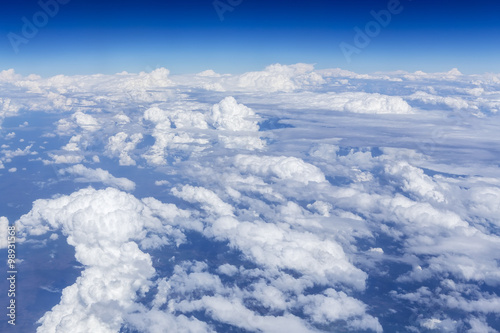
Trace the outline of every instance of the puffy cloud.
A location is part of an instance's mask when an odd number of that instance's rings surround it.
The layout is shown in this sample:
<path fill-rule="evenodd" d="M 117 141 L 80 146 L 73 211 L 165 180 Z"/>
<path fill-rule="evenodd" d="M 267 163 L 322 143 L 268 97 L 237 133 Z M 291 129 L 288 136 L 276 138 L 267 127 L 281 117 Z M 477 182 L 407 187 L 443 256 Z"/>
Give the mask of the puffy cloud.
<path fill-rule="evenodd" d="M 145 111 L 142 119 L 155 123 L 152 135 L 155 139 L 154 145 L 150 147 L 148 151 L 141 156 L 147 160 L 150 165 L 164 165 L 167 163 L 166 159 L 168 154 L 168 150 L 175 151 L 184 155 L 196 154 L 198 152 L 203 151 L 209 142 L 205 135 L 200 131 L 208 128 L 204 115 L 199 112 L 188 110 L 164 110 L 156 106 L 153 106 Z"/>
<path fill-rule="evenodd" d="M 382 327 L 376 318 L 365 314 L 366 305 L 356 299 L 349 297 L 344 292 L 338 292 L 332 289 L 328 289 L 321 295 L 310 295 L 306 296 L 302 295 L 298 298 L 298 303 L 304 303 L 304 312 L 309 315 L 316 322 L 324 324 L 339 320 L 346 320 L 352 317 L 358 316 L 359 318 L 351 322 L 351 327 L 365 330 L 370 329 L 377 332 L 381 332 L 383 331 Z"/>
<path fill-rule="evenodd" d="M 118 114 L 113 117 L 113 118 L 117 123 L 118 124 L 122 125 L 130 123 L 131 120 L 130 119 L 127 115 L 123 114 Z"/>
<path fill-rule="evenodd" d="M 97 120 L 91 115 L 78 111 L 72 115 L 72 118 L 78 126 L 87 131 L 93 132 L 99 129 L 100 126 Z"/>
<path fill-rule="evenodd" d="M 44 316 L 41 329 L 50 331 L 55 325 L 77 331 L 117 331 L 121 329 L 160 332 L 167 326 L 173 331 L 212 332 L 225 325 L 252 331 L 310 330 L 380 331 L 380 324 L 392 322 L 386 330 L 484 330 L 497 326 L 499 242 L 500 173 L 495 163 L 498 120 L 494 113 L 500 109 L 500 75 L 463 75 L 455 70 L 447 73 L 399 72 L 364 75 L 337 69 L 315 71 L 311 65 L 272 65 L 261 71 L 239 75 L 219 74 L 212 71 L 171 77 L 165 68 L 151 73 L 77 76 L 25 77 L 8 70 L 0 73 L 0 85 L 4 94 L 0 103 L 0 118 L 17 115 L 21 109 L 51 113 L 58 133 L 71 139 L 55 137 L 48 125 L 43 139 L 25 136 L 31 146 L 18 148 L 18 141 L 3 145 L 0 169 L 19 156 L 19 162 L 30 160 L 34 147 L 40 146 L 52 160 L 43 163 L 81 163 L 88 157 L 89 161 L 109 163 L 103 156 L 116 157 L 142 180 L 163 187 L 140 187 L 169 200 L 183 200 L 188 212 L 150 197 L 140 200 L 116 190 L 85 190 L 36 203 L 31 213 L 22 218 L 21 238 L 47 234 L 46 244 L 60 231 L 76 249 L 77 259 L 86 265 L 81 277 L 64 292 L 60 304 Z M 78 165 L 61 170 L 69 177 L 88 182 L 96 181 L 131 191 L 133 182 L 113 177 L 119 166 L 108 164 L 107 171 Z M 147 251 L 164 246 L 166 260 L 155 270 Z M 200 236 L 206 244 L 231 248 L 212 257 L 198 248 Z M 381 294 L 377 284 L 389 281 L 399 293 Z M 135 299 L 154 284 L 146 298 L 154 302 L 138 304 Z M 56 195 L 57 189 L 48 182 L 35 184 Z M 168 246 L 181 245 L 182 255 L 173 256 Z M 470 120 L 464 112 L 448 112 L 450 108 L 484 116 Z M 381 310 L 380 304 L 391 304 L 391 311 Z M 433 128 L 446 135 L 436 136 Z"/>
<path fill-rule="evenodd" d="M 22 107 L 15 102 L 14 102 L 9 98 L 0 98 L 0 126 L 4 118 L 16 115 Z"/>
<path fill-rule="evenodd" d="M 306 275 L 312 280 L 322 284 L 338 281 L 352 285 L 359 289 L 364 289 L 366 274 L 354 267 L 349 261 L 340 245 L 330 240 L 324 240 L 312 233 L 295 231 L 286 224 L 272 224 L 261 221 L 241 222 L 233 217 L 233 208 L 228 204 L 224 202 L 213 192 L 203 188 L 186 185 L 181 190 L 173 189 L 173 194 L 187 201 L 200 203 L 202 208 L 210 214 L 220 215 L 205 229 L 205 234 L 220 239 L 229 240 L 231 245 L 237 247 L 256 262 L 269 268 L 292 269 Z"/>
<path fill-rule="evenodd" d="M 407 97 L 407 99 L 412 100 L 416 100 L 421 101 L 427 104 L 437 105 L 438 104 L 442 104 L 454 109 L 466 109 L 471 107 L 468 102 L 459 97 L 445 97 L 433 95 L 422 91 L 418 91 Z"/>
<path fill-rule="evenodd" d="M 431 319 L 422 320 L 420 324 L 421 326 L 422 327 L 431 330 L 437 330 L 441 332 L 456 332 L 458 327 L 458 325 L 457 321 L 449 319 L 448 318 L 443 320 L 436 318 L 429 318 Z"/>
<path fill-rule="evenodd" d="M 471 212 L 478 216 L 486 218 L 489 222 L 500 226 L 500 188 L 491 186 L 481 186 L 479 185 L 469 189 L 466 193 L 469 200 L 469 208 Z"/>
<path fill-rule="evenodd" d="M 206 230 L 206 234 L 215 236 L 216 238 L 229 239 L 230 244 L 238 248 L 254 261 L 269 268 L 290 269 L 302 273 L 315 282 L 320 284 L 339 283 L 345 283 L 361 290 L 365 287 L 366 274 L 352 265 L 349 261 L 340 245 L 331 240 L 326 240 L 311 233 L 295 231 L 286 225 L 275 225 L 260 221 L 250 222 L 240 222 L 233 218 L 225 216 L 218 219 Z"/>
<path fill-rule="evenodd" d="M 218 137 L 219 141 L 223 143 L 224 147 L 230 149 L 234 149 L 257 150 L 261 150 L 265 148 L 267 144 L 263 140 L 256 136 L 237 136 L 235 135 L 231 136 L 219 135 Z"/>
<path fill-rule="evenodd" d="M 299 63 L 294 65 L 286 65 L 276 64 L 266 67 L 264 71 L 256 72 L 249 72 L 242 75 L 238 78 L 238 88 L 243 89 L 271 92 L 282 91 L 287 92 L 309 86 L 319 85 L 325 82 L 321 75 L 314 71 L 314 66 L 312 65 Z"/>
<path fill-rule="evenodd" d="M 3 216 L 0 216 L 0 249 L 7 248 L 8 242 L 8 230 L 9 222 L 7 218 Z"/>
<path fill-rule="evenodd" d="M 15 150 L 2 150 L 1 152 L 4 156 L 3 155 L 2 160 L 9 162 L 15 157 L 31 155 L 36 155 L 37 153 L 30 150 L 33 146 L 33 144 L 31 144 L 22 149 L 18 148 Z"/>
<path fill-rule="evenodd" d="M 232 206 L 224 202 L 218 197 L 216 193 L 207 189 L 200 187 L 194 187 L 189 185 L 185 185 L 179 190 L 173 187 L 172 194 L 185 200 L 192 203 L 196 202 L 199 203 L 203 203 L 202 208 L 209 212 L 217 215 L 228 216 L 233 216 L 233 210 Z"/>
<path fill-rule="evenodd" d="M 168 114 L 163 110 L 156 106 L 155 106 L 148 109 L 144 112 L 144 119 L 155 123 L 165 122 L 165 121 L 169 120 Z"/>
<path fill-rule="evenodd" d="M 486 323 L 486 320 L 477 318 L 472 318 L 468 321 L 471 327 L 469 331 L 467 332 L 474 333 L 497 333 L 498 331 L 491 327 Z"/>
<path fill-rule="evenodd" d="M 401 97 L 397 96 L 390 96 L 377 93 L 355 92 L 345 92 L 337 93 L 329 92 L 325 93 L 305 92 L 300 93 L 284 94 L 273 100 L 279 102 L 280 107 L 296 108 L 303 109 L 318 109 L 368 114 L 411 114 L 413 111 L 409 104 Z"/>
<path fill-rule="evenodd" d="M 238 104 L 236 100 L 231 96 L 225 98 L 220 102 L 212 106 L 211 111 L 208 117 L 212 126 L 221 131 L 227 131 L 227 135 L 219 135 L 219 139 L 224 145 L 224 147 L 232 149 L 241 148 L 251 150 L 265 148 L 265 142 L 257 136 L 249 136 L 244 134 L 240 135 L 232 132 L 259 132 L 259 127 L 258 122 L 260 118 L 253 110 L 242 104 Z"/>
<path fill-rule="evenodd" d="M 135 183 L 126 178 L 117 178 L 112 175 L 107 171 L 100 168 L 94 169 L 88 168 L 81 164 L 78 164 L 73 166 L 59 170 L 60 175 L 68 174 L 78 177 L 73 180 L 79 182 L 85 182 L 92 183 L 99 182 L 105 185 L 110 186 L 116 187 L 123 190 L 129 191 L 133 191 L 135 188 Z"/>
<path fill-rule="evenodd" d="M 356 113 L 397 114 L 403 114 L 412 113 L 411 107 L 401 97 L 393 96 L 386 96 L 378 94 L 368 94 L 362 95 L 353 93 L 353 95 L 339 96 L 341 101 L 348 98 L 344 105 L 344 110 Z"/>
<path fill-rule="evenodd" d="M 85 159 L 84 156 L 80 155 L 69 155 L 71 154 L 64 155 L 60 155 L 49 153 L 49 156 L 54 160 L 52 161 L 44 161 L 45 164 L 49 164 L 53 163 L 58 164 L 75 164 L 80 163 Z"/>
<path fill-rule="evenodd" d="M 130 311 L 133 306 L 136 292 L 146 292 L 149 288 L 149 280 L 154 274 L 150 256 L 140 251 L 136 244 L 131 241 L 120 246 L 111 246 L 97 250 L 76 245 L 77 258 L 81 251 L 87 251 L 92 255 L 101 258 L 93 261 L 85 260 L 86 269 L 73 285 L 67 287 L 63 290 L 60 303 L 54 307 L 39 320 L 40 326 L 36 332 L 52 332 L 63 331 L 86 332 L 118 332 L 122 326 L 124 313 Z"/>
<path fill-rule="evenodd" d="M 184 315 L 175 315 L 171 313 L 155 309 L 150 310 L 146 310 L 129 314 L 127 318 L 128 324 L 140 332 L 160 333 L 165 332 L 165 328 L 167 328 L 173 332 L 198 333 L 211 333 L 216 332 L 206 323 L 199 320 L 192 316 L 188 317 Z"/>
<path fill-rule="evenodd" d="M 76 135 L 71 137 L 69 143 L 62 147 L 63 150 L 70 151 L 80 151 L 80 149 L 79 144 L 82 138 L 82 136 L 80 135 Z"/>
<path fill-rule="evenodd" d="M 198 75 L 196 76 L 209 77 L 220 77 L 221 75 L 210 69 L 208 70 L 206 70 L 196 74 Z"/>
<path fill-rule="evenodd" d="M 112 188 L 99 191 L 89 188 L 55 199 L 34 201 L 32 210 L 16 222 L 20 242 L 30 235 L 42 235 L 52 230 L 61 230 L 70 245 L 74 246 L 76 259 L 84 265 L 85 269 L 75 283 L 63 290 L 60 303 L 54 307 L 39 320 L 40 326 L 38 332 L 72 331 L 77 332 L 118 332 L 126 319 L 128 313 L 134 312 L 137 307 L 135 303 L 138 294 L 146 293 L 152 284 L 150 280 L 155 273 L 150 255 L 142 252 L 137 243 L 147 241 L 153 233 L 162 235 L 167 243 L 183 237 L 168 224 L 183 213 L 174 206 L 155 202 L 155 210 L 163 211 L 161 220 L 156 217 L 145 201 L 141 201 L 130 195 Z"/>
<path fill-rule="evenodd" d="M 225 98 L 220 102 L 213 106 L 209 117 L 213 126 L 217 129 L 221 130 L 238 131 L 258 131 L 259 127 L 257 123 L 260 118 L 256 115 L 254 111 L 242 104 L 238 104 L 234 98 L 230 96 Z"/>
<path fill-rule="evenodd" d="M 218 296 L 204 296 L 202 299 L 188 303 L 181 304 L 179 308 L 184 311 L 190 311 L 203 310 L 215 319 L 221 322 L 252 331 L 276 332 L 276 333 L 285 331 L 301 333 L 312 332 L 316 331 L 304 323 L 296 316 L 289 314 L 282 316 L 258 316 L 242 304 L 239 299 L 228 299 Z"/>
<path fill-rule="evenodd" d="M 409 80 L 422 80 L 431 79 L 446 80 L 455 81 L 460 79 L 463 75 L 457 68 L 452 68 L 450 71 L 446 72 L 426 73 L 422 71 L 417 71 L 413 73 L 404 73 L 404 77 Z"/>
<path fill-rule="evenodd" d="M 279 157 L 271 156 L 241 155 L 237 155 L 234 159 L 234 165 L 242 171 L 245 172 L 249 172 L 264 176 L 272 176 L 284 180 L 293 180 L 306 184 L 310 182 L 325 182 L 325 177 L 321 170 L 315 166 L 295 157 L 277 156 Z"/>
<path fill-rule="evenodd" d="M 129 137 L 125 132 L 120 132 L 115 135 L 110 137 L 107 144 L 106 149 L 113 155 L 119 155 L 119 164 L 123 166 L 128 166 L 136 164 L 135 160 L 132 159 L 129 153 L 134 150 L 137 144 L 143 139 L 143 134 L 139 133 L 134 134 Z"/>
<path fill-rule="evenodd" d="M 388 174 L 397 175 L 400 180 L 402 180 L 401 187 L 404 190 L 423 199 L 432 200 L 438 202 L 445 202 L 445 197 L 442 191 L 438 187 L 438 186 L 429 176 L 425 175 L 422 169 L 415 167 L 404 161 L 401 161 L 390 164 L 386 164 L 385 170 Z"/>

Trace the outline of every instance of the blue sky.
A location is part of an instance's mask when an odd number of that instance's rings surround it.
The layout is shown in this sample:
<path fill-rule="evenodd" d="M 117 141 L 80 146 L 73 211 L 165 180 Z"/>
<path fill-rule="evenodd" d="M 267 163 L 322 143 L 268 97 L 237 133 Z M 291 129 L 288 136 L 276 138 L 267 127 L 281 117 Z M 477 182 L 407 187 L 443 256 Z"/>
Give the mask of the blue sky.
<path fill-rule="evenodd" d="M 23 16 L 33 23 L 33 18 L 42 9 L 36 0 L 24 0 L 5 3 L 0 14 L 0 69 L 13 68 L 21 74 L 37 73 L 41 75 L 131 72 L 148 71 L 157 67 L 167 67 L 174 73 L 191 73 L 211 68 L 216 71 L 237 73 L 260 69 L 272 63 L 290 64 L 299 62 L 314 63 L 317 68 L 339 67 L 360 72 L 402 70 L 445 71 L 455 67 L 465 73 L 500 72 L 500 63 L 496 60 L 500 50 L 500 26 L 498 19 L 500 4 L 490 1 L 477 1 L 473 4 L 454 1 L 417 1 L 401 0 L 401 13 L 392 15 L 390 23 L 371 39 L 370 43 L 347 61 L 338 45 L 343 42 L 354 45 L 355 27 L 363 29 L 373 18 L 370 13 L 387 9 L 388 1 L 331 1 L 324 0 L 302 1 L 220 0 L 224 4 L 233 3 L 232 11 L 225 11 L 221 22 L 212 0 L 196 1 L 121 1 L 71 0 L 66 4 L 59 4 L 59 12 L 39 28 L 35 36 L 26 39 L 19 46 L 16 54 L 9 39 L 9 32 L 23 38 Z M 40 0 L 45 4 L 53 0 Z"/>

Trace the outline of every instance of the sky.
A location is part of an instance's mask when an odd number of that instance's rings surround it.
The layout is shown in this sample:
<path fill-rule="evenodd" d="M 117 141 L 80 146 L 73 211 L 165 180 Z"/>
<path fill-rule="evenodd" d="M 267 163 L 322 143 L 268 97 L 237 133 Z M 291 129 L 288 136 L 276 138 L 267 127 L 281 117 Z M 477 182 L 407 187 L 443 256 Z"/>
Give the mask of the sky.
<path fill-rule="evenodd" d="M 2 5 L 0 16 L 0 70 L 14 68 L 18 73 L 39 75 L 107 73 L 150 71 L 158 67 L 166 67 L 174 74 L 194 73 L 208 69 L 226 73 L 241 73 L 253 70 L 259 70 L 272 63 L 291 64 L 300 62 L 315 64 L 317 68 L 340 68 L 361 72 L 391 71 L 398 70 L 435 72 L 448 70 L 455 67 L 464 73 L 500 72 L 500 65 L 496 57 L 500 48 L 499 4 L 492 1 L 459 2 L 455 1 L 419 1 L 401 0 L 396 14 L 391 14 L 390 22 L 376 31 L 367 44 L 360 48 L 347 59 L 340 48 L 341 42 L 355 46 L 356 26 L 362 31 L 375 19 L 370 12 L 380 13 L 390 6 L 389 1 L 347 1 L 315 0 L 311 1 L 237 0 L 170 1 L 136 0 L 117 1 L 87 0 L 21 0 Z M 41 14 L 42 7 L 53 8 L 55 2 L 59 8 L 53 16 Z M 34 23 L 37 31 L 33 32 L 26 28 L 27 22 Z"/>
<path fill-rule="evenodd" d="M 8 227 L 16 225 L 16 296 L 9 296 L 10 279 L 0 278 L 0 308 L 16 300 L 17 325 L 13 327 L 1 313 L 0 332 L 164 332 L 251 332 L 282 333 L 353 332 L 500 332 L 500 70 L 494 58 L 498 52 L 497 5 L 480 2 L 466 6 L 456 1 L 425 2 L 329 1 L 289 2 L 224 0 L 218 13 L 211 0 L 205 2 L 56 0 L 12 1 L 0 9 L 0 126 L 0 258 L 8 257 Z"/>

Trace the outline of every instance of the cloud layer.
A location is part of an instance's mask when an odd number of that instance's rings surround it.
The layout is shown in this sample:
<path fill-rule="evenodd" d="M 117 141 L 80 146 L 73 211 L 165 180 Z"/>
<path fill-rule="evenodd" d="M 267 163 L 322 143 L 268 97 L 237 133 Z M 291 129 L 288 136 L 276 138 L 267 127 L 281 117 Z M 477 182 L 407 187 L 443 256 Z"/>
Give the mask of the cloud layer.
<path fill-rule="evenodd" d="M 150 73 L 41 78 L 35 75 L 23 77 L 10 70 L 0 72 L 0 86 L 5 95 L 0 100 L 1 139 L 0 175 L 5 184 L 23 182 L 24 193 L 3 189 L 5 217 L 0 217 L 0 232 L 13 220 L 18 227 L 19 243 L 27 252 L 42 248 L 56 252 L 54 242 L 61 234 L 75 250 L 75 258 L 84 268 L 78 278 L 63 289 L 58 304 L 44 312 L 38 323 L 38 332 L 117 332 L 124 330 L 161 333 L 167 326 L 174 332 L 212 332 L 238 330 L 255 332 L 394 331 L 493 332 L 500 327 L 498 316 L 500 269 L 500 170 L 498 166 L 500 78 L 497 74 L 465 75 L 455 70 L 443 73 L 406 72 L 359 74 L 339 69 L 317 70 L 306 64 L 286 65 L 276 64 L 259 71 L 239 75 L 221 74 L 209 70 L 193 75 L 172 75 L 163 67 Z M 27 255 L 20 264 L 37 265 Z"/>

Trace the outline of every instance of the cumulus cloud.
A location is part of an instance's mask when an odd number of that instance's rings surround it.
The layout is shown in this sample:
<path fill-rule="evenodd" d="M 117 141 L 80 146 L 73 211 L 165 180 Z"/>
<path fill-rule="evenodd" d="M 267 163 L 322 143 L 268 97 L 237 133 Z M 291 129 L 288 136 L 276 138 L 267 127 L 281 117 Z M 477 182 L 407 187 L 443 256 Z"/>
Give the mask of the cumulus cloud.
<path fill-rule="evenodd" d="M 442 104 L 454 109 L 465 109 L 470 107 L 468 102 L 459 97 L 445 97 L 434 95 L 422 91 L 418 91 L 407 97 L 407 99 L 412 100 L 416 100 L 424 102 L 424 103 L 433 105 Z"/>
<path fill-rule="evenodd" d="M 324 324 L 341 319 L 344 320 L 354 316 L 358 316 L 361 318 L 353 321 L 352 320 L 351 327 L 358 329 L 372 329 L 377 332 L 381 332 L 383 331 L 382 327 L 376 318 L 365 314 L 366 305 L 357 300 L 347 296 L 345 293 L 336 291 L 332 289 L 328 289 L 321 295 L 307 295 L 309 296 L 300 295 L 298 301 L 300 303 L 304 303 L 304 312 L 310 315 L 315 322 Z"/>
<path fill-rule="evenodd" d="M 80 151 L 80 149 L 79 144 L 82 138 L 82 136 L 80 135 L 76 135 L 71 137 L 69 143 L 62 147 L 63 151 L 64 150 L 72 152 Z"/>
<path fill-rule="evenodd" d="M 85 159 L 84 156 L 80 155 L 69 155 L 71 154 L 65 155 L 59 155 L 50 153 L 49 156 L 54 160 L 52 161 L 47 161 L 44 163 L 51 164 L 49 163 L 62 164 L 73 164 L 80 163 Z"/>
<path fill-rule="evenodd" d="M 244 172 L 251 172 L 260 175 L 269 176 L 273 176 L 279 179 L 286 180 L 293 180 L 306 184 L 310 182 L 325 182 L 325 177 L 321 170 L 315 166 L 305 162 L 298 158 L 294 157 L 278 156 L 279 157 L 271 156 L 241 155 L 237 155 L 234 160 L 234 165 Z"/>
<path fill-rule="evenodd" d="M 293 65 L 286 65 L 276 64 L 266 67 L 265 70 L 257 72 L 249 72 L 240 76 L 238 80 L 238 86 L 239 88 L 270 92 L 282 91 L 287 92 L 309 86 L 319 85 L 325 82 L 321 75 L 314 71 L 314 66 L 300 63 Z"/>
<path fill-rule="evenodd" d="M 40 319 L 38 332 L 72 331 L 79 332 L 118 332 L 129 312 L 134 312 L 136 308 L 135 301 L 138 296 L 147 292 L 152 284 L 150 280 L 155 273 L 150 255 L 141 251 L 137 243 L 146 241 L 150 238 L 151 232 L 162 235 L 167 243 L 183 237 L 181 233 L 173 231 L 169 223 L 182 213 L 174 207 L 157 203 L 155 209 L 164 211 L 161 220 L 157 218 L 144 202 L 130 195 L 112 188 L 99 191 L 89 188 L 55 199 L 34 201 L 32 210 L 16 222 L 20 242 L 30 235 L 43 235 L 50 231 L 61 230 L 70 245 L 74 246 L 76 259 L 84 265 L 85 269 L 75 283 L 63 290 L 60 303 L 55 306 Z"/>
<path fill-rule="evenodd" d="M 272 99 L 270 102 L 279 104 L 280 108 L 284 107 L 302 109 L 317 109 L 356 113 L 367 114 L 410 114 L 414 112 L 410 105 L 400 96 L 390 96 L 377 93 L 355 92 L 347 92 L 333 93 L 335 92 L 319 93 L 306 91 L 306 92 L 283 94 Z"/>
<path fill-rule="evenodd" d="M 341 246 L 330 240 L 323 240 L 314 234 L 295 231 L 288 225 L 279 225 L 266 223 L 262 221 L 239 221 L 234 217 L 232 207 L 220 199 L 216 194 L 209 190 L 185 185 L 182 190 L 172 189 L 173 194 L 187 201 L 200 203 L 202 208 L 209 213 L 218 216 L 205 231 L 207 235 L 220 239 L 225 239 L 241 250 L 255 261 L 270 268 L 283 268 L 295 270 L 307 275 L 317 283 L 326 284 L 330 281 L 341 281 L 352 285 L 360 289 L 364 288 L 366 274 L 354 267 L 346 257 Z"/>
<path fill-rule="evenodd" d="M 135 165 L 136 163 L 134 159 L 128 154 L 134 150 L 137 144 L 143 139 L 143 134 L 139 133 L 134 134 L 129 137 L 125 132 L 120 132 L 115 135 L 110 137 L 108 141 L 106 148 L 112 155 L 119 155 L 119 164 L 125 166 Z"/>
<path fill-rule="evenodd" d="M 97 120 L 91 115 L 78 111 L 72 115 L 72 118 L 78 126 L 87 131 L 93 132 L 99 129 L 100 126 Z"/>
<path fill-rule="evenodd" d="M 234 131 L 258 131 L 259 129 L 258 122 L 259 118 L 252 109 L 249 108 L 242 104 L 238 104 L 234 98 L 230 96 L 224 99 L 212 107 L 210 115 L 210 119 L 212 124 L 216 129 Z"/>
<path fill-rule="evenodd" d="M 33 121 L 23 137 L 29 146 L 12 141 L 1 146 L 0 167 L 6 180 L 12 163 L 42 161 L 40 176 L 51 172 L 49 164 L 78 164 L 64 167 L 60 173 L 78 182 L 99 183 L 131 192 L 136 185 L 131 180 L 113 177 L 126 170 L 145 183 L 140 192 L 182 205 L 186 211 L 152 197 L 141 200 L 112 188 L 100 191 L 85 189 L 63 197 L 52 183 L 31 179 L 54 199 L 36 201 L 31 212 L 20 219 L 20 239 L 36 245 L 40 238 L 49 246 L 59 233 L 68 238 L 85 270 L 74 284 L 65 288 L 59 304 L 41 318 L 39 330 L 110 331 L 130 330 L 160 332 L 167 326 L 173 331 L 212 332 L 223 328 L 265 332 L 337 330 L 341 331 L 386 330 L 492 331 L 498 324 L 499 239 L 500 173 L 496 159 L 500 75 L 462 75 L 457 69 L 443 73 L 403 72 L 360 74 L 338 69 L 315 70 L 310 64 L 273 65 L 256 72 L 233 75 L 206 71 L 196 74 L 171 76 L 166 69 L 130 74 L 40 77 L 18 75 L 12 70 L 0 72 L 0 86 L 5 95 L 0 100 L 0 120 L 23 111 L 49 113 L 55 128 L 37 128 Z M 87 168 L 82 162 L 104 163 L 107 170 Z M 33 146 L 45 150 L 50 161 L 37 158 Z M 379 292 L 378 283 L 393 286 L 393 292 Z M 17 202 L 7 202 L 12 211 L 19 211 Z M 379 304 L 390 304 L 390 310 L 381 309 Z M 30 134 L 41 130 L 40 139 Z"/>
<path fill-rule="evenodd" d="M 233 149 L 240 148 L 251 150 L 258 149 L 263 149 L 266 143 L 257 136 L 250 136 L 246 134 L 239 134 L 234 132 L 241 132 L 245 133 L 252 132 L 259 132 L 259 127 L 258 122 L 260 118 L 253 110 L 242 104 L 238 104 L 236 100 L 231 96 L 225 98 L 220 102 L 212 106 L 211 111 L 208 117 L 211 125 L 220 131 L 226 131 L 227 135 L 218 135 L 219 141 L 223 143 L 224 147 Z"/>
<path fill-rule="evenodd" d="M 192 203 L 197 202 L 203 204 L 202 208 L 209 212 L 217 215 L 228 216 L 233 216 L 233 210 L 232 206 L 224 202 L 218 197 L 216 193 L 207 189 L 200 187 L 194 187 L 189 185 L 185 185 L 179 190 L 173 187 L 172 194 L 185 200 Z"/>
<path fill-rule="evenodd" d="M 88 168 L 81 164 L 78 164 L 73 166 L 59 170 L 59 173 L 62 175 L 68 174 L 76 177 L 73 181 L 80 182 L 93 183 L 98 182 L 103 184 L 107 186 L 112 186 L 124 190 L 129 191 L 133 191 L 135 188 L 135 183 L 126 178 L 117 178 L 112 175 L 107 171 L 100 168 L 94 169 Z"/>
<path fill-rule="evenodd" d="M 8 242 L 8 230 L 9 222 L 7 218 L 3 216 L 0 216 L 0 249 L 7 248 Z"/>

